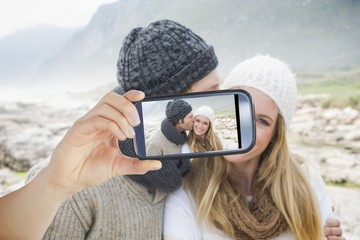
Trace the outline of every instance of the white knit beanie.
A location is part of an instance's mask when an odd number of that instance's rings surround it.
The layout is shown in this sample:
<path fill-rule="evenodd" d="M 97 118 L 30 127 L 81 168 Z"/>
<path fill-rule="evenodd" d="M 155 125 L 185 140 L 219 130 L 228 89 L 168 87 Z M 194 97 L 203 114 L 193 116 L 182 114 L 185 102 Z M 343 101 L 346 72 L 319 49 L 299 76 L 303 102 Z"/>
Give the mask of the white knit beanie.
<path fill-rule="evenodd" d="M 214 111 L 208 106 L 202 106 L 195 110 L 195 111 L 193 115 L 195 118 L 198 115 L 202 115 L 208 118 L 212 123 L 214 122 L 216 117 L 215 116 Z"/>
<path fill-rule="evenodd" d="M 221 87 L 223 89 L 229 89 L 229 88 L 245 86 L 252 87 L 261 91 L 271 97 L 277 105 L 280 113 L 284 119 L 287 130 L 288 129 L 294 112 L 296 107 L 297 91 L 295 76 L 290 69 L 287 64 L 273 57 L 262 55 L 256 55 L 256 56 L 240 63 L 236 66 L 225 80 Z"/>

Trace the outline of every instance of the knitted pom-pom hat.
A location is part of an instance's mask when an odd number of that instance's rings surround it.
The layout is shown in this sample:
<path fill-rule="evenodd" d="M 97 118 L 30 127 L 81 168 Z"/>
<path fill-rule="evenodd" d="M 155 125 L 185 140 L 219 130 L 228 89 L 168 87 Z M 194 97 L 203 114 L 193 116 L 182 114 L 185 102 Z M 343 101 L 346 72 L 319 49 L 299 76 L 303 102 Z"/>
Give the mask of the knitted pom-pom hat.
<path fill-rule="evenodd" d="M 273 57 L 262 55 L 256 55 L 256 56 L 240 63 L 236 66 L 225 80 L 221 87 L 223 89 L 229 89 L 229 88 L 245 86 L 252 87 L 261 91 L 273 99 L 279 109 L 280 113 L 284 119 L 287 129 L 288 129 L 294 112 L 296 107 L 297 91 L 295 76 L 290 69 L 287 64 Z"/>
<path fill-rule="evenodd" d="M 202 106 L 198 108 L 197 108 L 194 113 L 193 116 L 195 117 L 199 115 L 202 115 L 208 118 L 210 122 L 214 122 L 216 117 L 215 116 L 214 112 L 212 108 L 208 106 Z"/>

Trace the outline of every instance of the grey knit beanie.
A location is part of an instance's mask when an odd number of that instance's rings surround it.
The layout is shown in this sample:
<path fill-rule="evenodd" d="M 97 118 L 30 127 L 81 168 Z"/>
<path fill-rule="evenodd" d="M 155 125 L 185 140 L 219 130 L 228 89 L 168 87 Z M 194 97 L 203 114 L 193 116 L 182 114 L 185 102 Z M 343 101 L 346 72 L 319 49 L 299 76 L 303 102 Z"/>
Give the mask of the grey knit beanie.
<path fill-rule="evenodd" d="M 117 65 L 118 69 L 117 76 L 118 83 L 124 92 L 133 89 L 142 90 L 147 96 L 158 95 L 180 93 L 189 88 L 196 82 L 206 76 L 217 67 L 218 63 L 213 47 L 207 44 L 204 40 L 189 29 L 179 23 L 169 20 L 160 20 L 154 22 L 143 28 L 141 27 L 133 29 L 125 38 L 121 48 Z"/>
<path fill-rule="evenodd" d="M 172 101 L 170 101 L 168 102 L 166 108 L 165 115 L 166 113 L 166 118 L 172 123 L 176 123 L 183 118 L 192 111 L 192 106 L 188 103 L 185 101 L 181 99 L 176 99 Z"/>

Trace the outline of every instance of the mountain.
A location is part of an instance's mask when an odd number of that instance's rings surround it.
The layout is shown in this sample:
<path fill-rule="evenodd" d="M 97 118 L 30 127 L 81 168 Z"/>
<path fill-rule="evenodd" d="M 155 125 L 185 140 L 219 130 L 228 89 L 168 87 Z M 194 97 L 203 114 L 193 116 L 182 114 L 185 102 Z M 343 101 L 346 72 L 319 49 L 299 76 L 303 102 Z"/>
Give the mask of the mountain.
<path fill-rule="evenodd" d="M 52 56 L 60 51 L 66 42 L 74 32 L 78 30 L 77 28 L 62 28 L 49 25 L 40 25 L 38 26 L 21 30 L 0 39 L 0 84 L 8 86 L 13 84 L 14 82 L 21 83 L 23 79 L 24 81 L 30 79 L 23 76 L 31 76 L 36 73 L 38 66 Z"/>
<path fill-rule="evenodd" d="M 94 86 L 116 81 L 116 63 L 120 47 L 123 39 L 132 28 L 146 25 L 155 20 L 167 18 L 178 21 L 193 30 L 208 42 L 214 46 L 220 61 L 219 69 L 222 76 L 226 76 L 233 67 L 240 61 L 257 53 L 270 54 L 288 62 L 295 72 L 330 71 L 337 69 L 349 69 L 360 66 L 360 51 L 359 47 L 360 31 L 360 1 L 352 0 L 290 0 L 286 1 L 276 0 L 259 0 L 255 2 L 246 0 L 176 0 L 172 1 L 158 0 L 120 0 L 117 2 L 101 6 L 87 25 L 72 35 L 59 51 L 50 56 L 40 64 L 36 79 L 40 83 L 46 78 L 46 85 L 53 86 L 61 84 L 69 88 Z"/>

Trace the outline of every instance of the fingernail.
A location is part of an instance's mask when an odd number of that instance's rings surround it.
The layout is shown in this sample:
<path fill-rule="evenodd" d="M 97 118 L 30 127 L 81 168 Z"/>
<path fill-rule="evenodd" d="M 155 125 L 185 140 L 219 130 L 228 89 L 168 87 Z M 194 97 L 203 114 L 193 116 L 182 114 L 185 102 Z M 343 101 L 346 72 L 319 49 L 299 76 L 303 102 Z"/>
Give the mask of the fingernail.
<path fill-rule="evenodd" d="M 138 114 L 134 114 L 130 116 L 130 118 L 132 126 L 136 126 L 140 124 L 140 120 Z"/>
<path fill-rule="evenodd" d="M 162 168 L 162 163 L 160 161 L 156 161 L 156 164 L 154 164 L 152 169 L 154 170 L 158 170 Z"/>
<path fill-rule="evenodd" d="M 134 89 L 133 91 L 137 94 L 141 94 L 144 95 L 146 94 L 142 91 Z"/>
<path fill-rule="evenodd" d="M 125 140 L 126 138 L 125 134 L 120 130 L 119 129 L 117 136 L 119 140 Z"/>
<path fill-rule="evenodd" d="M 128 132 L 131 138 L 135 136 L 135 132 L 133 128 L 130 126 L 128 128 Z"/>

